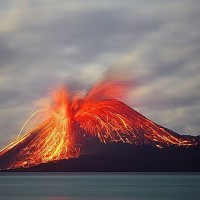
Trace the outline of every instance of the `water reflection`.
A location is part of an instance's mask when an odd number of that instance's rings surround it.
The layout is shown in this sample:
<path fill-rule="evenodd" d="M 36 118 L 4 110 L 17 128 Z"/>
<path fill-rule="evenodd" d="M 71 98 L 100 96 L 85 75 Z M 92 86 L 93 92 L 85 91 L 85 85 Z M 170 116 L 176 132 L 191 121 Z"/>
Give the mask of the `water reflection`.
<path fill-rule="evenodd" d="M 73 200 L 67 197 L 46 197 L 41 200 Z"/>
<path fill-rule="evenodd" d="M 134 174 L 118 173 L 120 174 L 104 173 L 99 174 L 91 173 L 63 173 L 51 174 L 25 173 L 17 174 L 11 173 L 9 174 L 0 174 L 0 200 L 117 200 L 142 200 L 146 199 L 159 200 L 166 200 L 170 199 L 177 200 L 200 200 L 200 175 L 196 174 L 182 175 L 184 174 L 149 174 L 136 173 Z"/>

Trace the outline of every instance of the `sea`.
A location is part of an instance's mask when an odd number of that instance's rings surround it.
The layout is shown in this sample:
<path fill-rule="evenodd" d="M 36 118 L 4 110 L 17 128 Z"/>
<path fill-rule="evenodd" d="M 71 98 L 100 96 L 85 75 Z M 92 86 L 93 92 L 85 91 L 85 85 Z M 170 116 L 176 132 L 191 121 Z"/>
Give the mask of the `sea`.
<path fill-rule="evenodd" d="M 0 200 L 200 200 L 200 173 L 0 173 Z"/>

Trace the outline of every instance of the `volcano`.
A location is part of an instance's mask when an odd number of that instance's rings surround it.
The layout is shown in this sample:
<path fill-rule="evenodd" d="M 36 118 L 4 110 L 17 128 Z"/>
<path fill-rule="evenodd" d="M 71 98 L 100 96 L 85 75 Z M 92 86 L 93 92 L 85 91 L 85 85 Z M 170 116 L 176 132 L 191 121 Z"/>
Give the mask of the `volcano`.
<path fill-rule="evenodd" d="M 51 100 L 48 100 L 44 107 L 35 112 L 32 116 L 41 112 L 47 118 L 24 136 L 19 136 L 16 140 L 6 147 L 0 152 L 0 170 L 34 169 L 38 169 L 37 166 L 51 166 L 46 168 L 46 171 L 53 171 L 52 164 L 56 166 L 60 163 L 65 163 L 67 166 L 57 167 L 58 171 L 63 171 L 63 168 L 68 171 L 81 171 L 80 167 L 82 162 L 83 171 L 85 162 L 89 163 L 95 160 L 97 171 L 115 171 L 119 168 L 112 167 L 112 159 L 119 160 L 119 157 L 121 161 L 129 155 L 128 159 L 134 164 L 134 156 L 136 152 L 148 159 L 150 151 L 155 153 L 149 157 L 154 157 L 158 149 L 189 149 L 196 148 L 199 144 L 199 137 L 184 135 L 180 135 L 155 123 L 139 113 L 135 110 L 124 103 L 118 97 L 123 94 L 123 98 L 127 91 L 125 85 L 113 82 L 103 82 L 95 86 L 85 95 L 78 93 L 71 95 L 65 87 L 61 87 L 53 93 Z M 102 162 L 109 163 L 108 160 L 111 161 L 110 166 L 99 168 L 102 164 Z M 131 169 L 121 167 L 119 171 L 127 170 L 131 172 Z M 112 158 L 107 160 L 98 158 L 106 158 L 109 154 Z M 95 171 L 95 168 L 87 168 L 88 171 Z M 127 167 L 127 160 L 123 165 Z M 159 156 L 164 156 L 164 153 Z"/>

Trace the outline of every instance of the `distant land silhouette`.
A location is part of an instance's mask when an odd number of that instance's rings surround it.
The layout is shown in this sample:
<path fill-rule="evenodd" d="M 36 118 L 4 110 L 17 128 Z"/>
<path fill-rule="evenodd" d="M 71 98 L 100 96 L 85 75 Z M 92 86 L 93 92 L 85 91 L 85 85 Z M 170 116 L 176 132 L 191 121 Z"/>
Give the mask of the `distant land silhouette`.
<path fill-rule="evenodd" d="M 63 160 L 55 161 L 47 163 L 40 164 L 36 166 L 28 168 L 20 168 L 5 170 L 3 171 L 18 172 L 199 172 L 200 170 L 200 147 L 199 145 L 188 147 L 182 147 L 172 146 L 164 148 L 158 148 L 154 146 L 148 145 L 139 145 L 139 146 L 128 144 L 120 143 L 104 144 L 100 144 L 87 150 L 88 152 L 78 158 L 72 158 L 67 160 Z"/>

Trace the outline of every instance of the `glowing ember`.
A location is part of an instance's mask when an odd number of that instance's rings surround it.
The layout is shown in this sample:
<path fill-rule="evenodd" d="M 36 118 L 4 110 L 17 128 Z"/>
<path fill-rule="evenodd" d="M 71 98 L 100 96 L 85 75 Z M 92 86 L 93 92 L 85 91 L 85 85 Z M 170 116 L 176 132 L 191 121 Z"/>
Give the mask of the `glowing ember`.
<path fill-rule="evenodd" d="M 123 83 L 111 82 L 103 82 L 93 87 L 86 95 L 79 93 L 73 95 L 63 86 L 53 93 L 51 98 L 43 108 L 35 112 L 31 117 L 42 114 L 46 116 L 46 120 L 23 137 L 18 136 L 17 140 L 5 148 L 0 153 L 0 157 L 4 157 L 7 162 L 3 164 L 3 168 L 31 167 L 38 164 L 56 160 L 74 158 L 78 157 L 81 153 L 85 142 L 89 140 L 95 139 L 105 143 L 116 142 L 120 142 L 134 144 L 153 144 L 159 147 L 162 147 L 170 145 L 181 145 L 188 146 L 197 144 L 195 140 L 187 137 L 181 137 L 180 135 L 173 133 L 149 120 L 131 108 L 120 101 L 128 95 L 128 85 Z M 27 121 L 20 132 L 21 133 L 24 127 L 29 122 Z M 11 152 L 15 152 L 13 157 Z"/>

